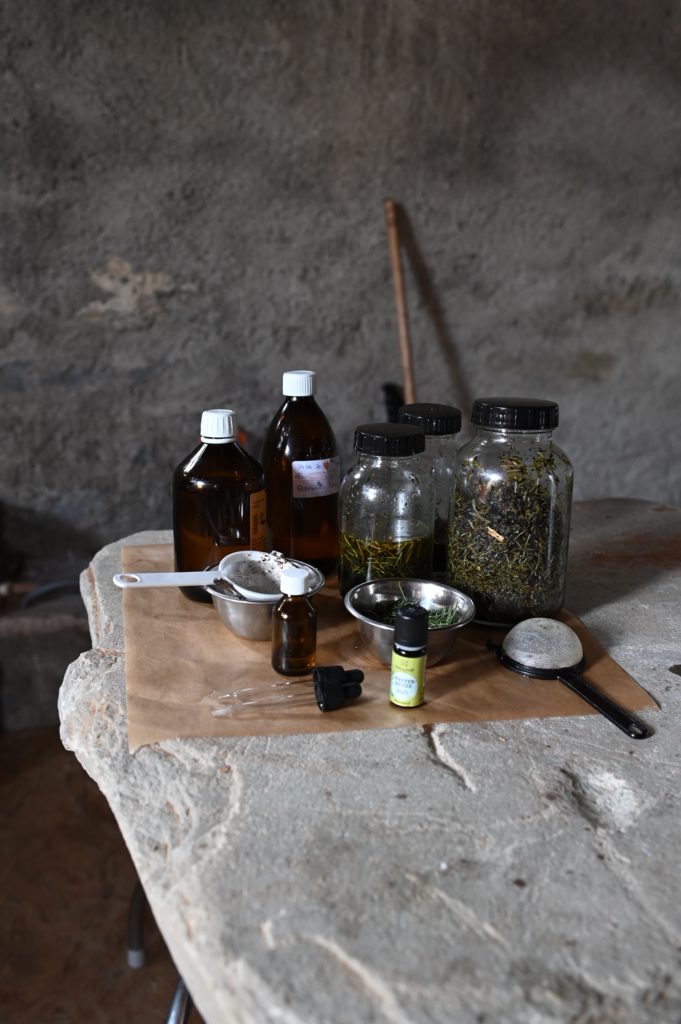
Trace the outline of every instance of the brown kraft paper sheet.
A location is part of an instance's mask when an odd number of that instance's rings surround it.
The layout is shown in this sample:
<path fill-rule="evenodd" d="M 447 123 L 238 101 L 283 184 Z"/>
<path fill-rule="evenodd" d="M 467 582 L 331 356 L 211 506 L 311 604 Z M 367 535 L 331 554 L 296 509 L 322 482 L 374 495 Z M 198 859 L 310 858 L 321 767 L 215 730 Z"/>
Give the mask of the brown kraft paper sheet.
<path fill-rule="evenodd" d="M 598 713 L 558 681 L 528 679 L 504 668 L 486 648 L 488 638 L 500 642 L 505 631 L 471 625 L 461 629 L 446 662 L 426 669 L 426 702 L 418 708 L 400 709 L 388 703 L 389 669 L 360 648 L 355 621 L 346 611 L 337 589 L 328 587 L 313 598 L 318 614 L 317 664 L 359 668 L 364 672 L 363 695 L 336 711 L 324 714 L 318 710 L 310 685 L 310 706 L 242 708 L 232 717 L 213 717 L 211 710 L 221 706 L 216 699 L 219 694 L 244 687 L 283 681 L 270 665 L 271 647 L 269 641 L 247 641 L 235 636 L 219 619 L 212 605 L 189 601 L 176 587 L 125 589 L 123 594 L 129 749 L 134 751 L 143 745 L 170 738 L 298 734 L 386 728 L 454 722 L 476 722 L 594 714 Z M 580 621 L 566 611 L 560 617 L 578 632 L 586 656 L 585 677 L 630 711 L 658 707 L 651 697 L 604 651 Z M 151 545 L 125 548 L 122 553 L 123 571 L 173 571 L 172 546 Z"/>

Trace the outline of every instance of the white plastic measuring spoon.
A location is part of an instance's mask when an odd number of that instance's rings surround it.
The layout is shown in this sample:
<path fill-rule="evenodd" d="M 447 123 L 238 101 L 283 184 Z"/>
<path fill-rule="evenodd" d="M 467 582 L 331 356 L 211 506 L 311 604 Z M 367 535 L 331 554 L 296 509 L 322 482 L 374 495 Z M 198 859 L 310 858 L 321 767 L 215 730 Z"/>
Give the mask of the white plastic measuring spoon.
<path fill-rule="evenodd" d="M 121 588 L 143 587 L 186 586 L 206 586 L 223 580 L 218 566 L 211 570 L 189 572 L 147 573 L 126 572 L 114 575 L 113 580 L 114 584 Z"/>
<path fill-rule="evenodd" d="M 278 582 L 280 571 L 287 564 L 306 568 L 309 573 L 311 588 L 324 581 L 324 577 L 312 567 L 297 560 L 288 560 L 278 552 L 238 551 L 225 556 L 216 567 L 207 570 L 188 572 L 147 573 L 130 571 L 114 575 L 113 583 L 120 588 L 179 586 L 201 586 L 218 585 L 235 595 L 251 601 L 274 602 L 281 598 Z M 263 588 L 259 591 L 254 588 L 259 585 Z"/>

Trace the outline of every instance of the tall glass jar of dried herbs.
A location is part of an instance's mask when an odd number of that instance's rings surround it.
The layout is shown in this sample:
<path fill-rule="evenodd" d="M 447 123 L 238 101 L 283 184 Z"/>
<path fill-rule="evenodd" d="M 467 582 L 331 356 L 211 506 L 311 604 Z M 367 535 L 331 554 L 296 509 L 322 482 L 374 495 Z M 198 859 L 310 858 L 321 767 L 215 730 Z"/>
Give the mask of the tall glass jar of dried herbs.
<path fill-rule="evenodd" d="M 357 461 L 344 477 L 340 493 L 340 589 L 343 594 L 356 584 L 368 580 L 394 577 L 428 579 L 431 573 L 434 518 L 434 487 L 430 465 L 418 457 L 425 449 L 425 436 L 420 427 L 405 424 L 371 423 L 356 427 L 354 445 L 358 455 Z"/>
<path fill-rule="evenodd" d="M 560 611 L 564 597 L 573 478 L 570 460 L 552 440 L 552 432 L 558 425 L 559 411 L 557 403 L 540 399 L 490 397 L 475 400 L 471 419 L 477 429 L 474 438 L 460 449 L 455 464 L 451 493 L 447 569 L 447 582 L 467 593 L 475 601 L 477 621 L 507 625 L 532 616 L 553 616 Z"/>

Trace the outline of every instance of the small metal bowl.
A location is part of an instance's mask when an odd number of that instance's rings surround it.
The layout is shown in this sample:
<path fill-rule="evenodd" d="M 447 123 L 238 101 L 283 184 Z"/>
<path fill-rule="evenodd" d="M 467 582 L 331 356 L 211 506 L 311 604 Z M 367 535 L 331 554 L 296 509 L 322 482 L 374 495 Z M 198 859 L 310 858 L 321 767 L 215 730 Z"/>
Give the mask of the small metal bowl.
<path fill-rule="evenodd" d="M 272 595 L 271 600 L 248 600 L 232 590 L 228 581 L 219 581 L 205 588 L 211 596 L 218 617 L 234 634 L 248 640 L 271 640 L 272 627 L 271 622 L 273 608 L 281 598 L 281 594 Z M 325 577 L 321 571 L 303 562 L 293 559 L 286 559 L 293 565 L 307 569 L 312 582 L 305 595 L 310 597 L 319 592 L 325 585 Z"/>
<path fill-rule="evenodd" d="M 471 598 L 455 588 L 439 582 L 413 579 L 388 578 L 360 583 L 348 591 L 344 598 L 345 608 L 356 618 L 361 643 L 386 665 L 390 665 L 393 645 L 394 627 L 378 620 L 383 617 L 396 601 L 404 598 L 409 602 L 423 606 L 429 611 L 454 607 L 457 613 L 454 624 L 440 628 L 432 628 L 428 630 L 427 665 L 435 665 L 444 659 L 450 652 L 459 629 L 471 621 L 475 614 L 475 607 Z"/>

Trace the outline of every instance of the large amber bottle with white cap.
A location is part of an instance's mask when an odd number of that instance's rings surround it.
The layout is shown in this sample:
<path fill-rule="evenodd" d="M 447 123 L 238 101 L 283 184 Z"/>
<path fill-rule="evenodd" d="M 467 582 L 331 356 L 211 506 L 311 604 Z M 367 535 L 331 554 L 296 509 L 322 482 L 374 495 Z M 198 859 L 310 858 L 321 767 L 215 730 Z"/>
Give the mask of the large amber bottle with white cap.
<path fill-rule="evenodd" d="M 330 424 L 314 398 L 316 374 L 308 369 L 284 372 L 282 384 L 284 401 L 272 421 L 264 441 L 262 460 L 266 484 L 268 507 L 268 547 L 313 565 L 326 574 L 336 571 L 338 556 L 338 494 L 340 483 L 340 466 L 336 441 Z"/>
<path fill-rule="evenodd" d="M 241 447 L 237 440 L 236 414 L 230 409 L 210 409 L 202 413 L 200 443 L 176 468 L 173 478 L 173 524 L 176 571 L 203 570 L 217 563 L 226 555 L 234 551 L 247 549 L 264 550 L 266 542 L 266 503 L 264 477 L 261 465 Z M 182 592 L 191 599 L 210 602 L 210 596 L 202 587 L 182 587 Z"/>

